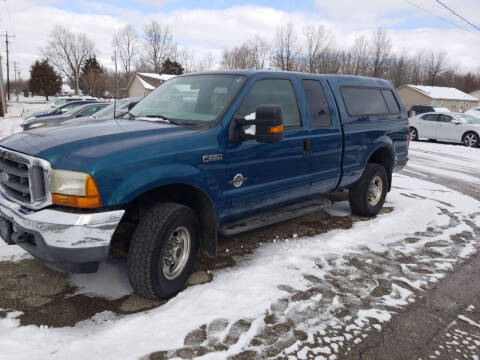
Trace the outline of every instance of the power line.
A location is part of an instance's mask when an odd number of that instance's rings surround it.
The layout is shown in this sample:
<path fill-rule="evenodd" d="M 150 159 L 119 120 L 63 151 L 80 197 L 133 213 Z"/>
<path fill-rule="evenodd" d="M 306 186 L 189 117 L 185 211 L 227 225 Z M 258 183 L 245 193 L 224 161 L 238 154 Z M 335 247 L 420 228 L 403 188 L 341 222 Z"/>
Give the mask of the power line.
<path fill-rule="evenodd" d="M 414 3 L 409 0 L 403 0 L 412 6 L 438 19 L 443 21 L 444 22 L 454 26 L 460 29 L 480 37 L 480 34 L 469 29 L 465 28 L 461 26 L 457 23 L 450 21 L 420 6 Z"/>
<path fill-rule="evenodd" d="M 477 26 L 471 22 L 461 15 L 459 14 L 439 0 L 437 0 L 435 1 L 452 13 L 456 16 L 463 20 L 465 22 L 470 25 L 477 30 L 480 30 L 480 27 Z"/>

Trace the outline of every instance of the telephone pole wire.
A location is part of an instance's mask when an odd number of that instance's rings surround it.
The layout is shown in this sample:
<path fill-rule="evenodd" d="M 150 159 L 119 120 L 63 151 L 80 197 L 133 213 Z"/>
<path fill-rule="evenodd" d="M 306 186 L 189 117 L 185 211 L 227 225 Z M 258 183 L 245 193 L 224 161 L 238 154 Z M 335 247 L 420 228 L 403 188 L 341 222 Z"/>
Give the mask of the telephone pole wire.
<path fill-rule="evenodd" d="M 9 48 L 8 46 L 9 42 L 9 38 L 15 38 L 15 35 L 8 35 L 8 30 L 7 32 L 6 30 L 5 35 L 0 35 L 0 36 L 5 37 L 6 49 L 6 54 L 7 74 L 7 93 L 8 101 L 10 101 L 10 91 L 9 64 Z"/>

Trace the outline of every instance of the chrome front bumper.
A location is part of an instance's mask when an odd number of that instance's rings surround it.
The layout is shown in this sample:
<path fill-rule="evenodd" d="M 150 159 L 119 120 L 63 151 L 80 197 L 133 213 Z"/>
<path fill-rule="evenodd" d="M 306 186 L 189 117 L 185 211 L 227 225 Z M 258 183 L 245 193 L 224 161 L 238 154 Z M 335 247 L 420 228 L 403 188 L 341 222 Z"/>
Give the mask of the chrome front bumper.
<path fill-rule="evenodd" d="M 13 233 L 10 239 L 3 239 L 8 243 L 16 243 L 40 260 L 57 269 L 72 272 L 91 272 L 95 271 L 99 261 L 107 256 L 111 239 L 124 213 L 124 210 L 118 210 L 93 213 L 76 213 L 50 209 L 45 209 L 36 211 L 27 209 L 5 198 L 0 190 L 0 216 L 13 224 Z M 81 266 L 85 264 L 89 266 Z"/>

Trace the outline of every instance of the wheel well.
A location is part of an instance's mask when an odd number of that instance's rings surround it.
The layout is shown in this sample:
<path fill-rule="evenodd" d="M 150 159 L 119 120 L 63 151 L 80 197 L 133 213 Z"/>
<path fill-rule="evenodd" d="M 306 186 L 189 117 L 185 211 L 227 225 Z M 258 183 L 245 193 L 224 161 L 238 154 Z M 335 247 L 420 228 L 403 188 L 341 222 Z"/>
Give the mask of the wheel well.
<path fill-rule="evenodd" d="M 212 257 L 216 256 L 217 248 L 217 224 L 215 212 L 213 205 L 208 196 L 201 190 L 194 186 L 186 184 L 172 184 L 159 187 L 151 190 L 140 195 L 126 206 L 126 212 L 114 235 L 111 243 L 112 253 L 114 255 L 126 256 L 128 251 L 129 243 L 138 222 L 146 211 L 155 204 L 161 201 L 166 201 L 179 203 L 189 207 L 195 212 L 198 217 L 201 235 L 201 240 L 200 249 Z"/>
<path fill-rule="evenodd" d="M 472 130 L 469 130 L 465 132 L 462 136 L 462 142 L 464 138 L 467 134 L 472 133 L 478 136 L 476 137 L 479 137 L 480 136 L 479 133 L 476 132 Z"/>
<path fill-rule="evenodd" d="M 389 149 L 385 148 L 380 148 L 375 151 L 370 157 L 368 161 L 370 163 L 375 163 L 380 165 L 384 167 L 387 171 L 389 184 L 388 185 L 388 191 L 390 191 L 391 187 L 392 180 L 393 166 L 393 155 L 391 151 Z"/>

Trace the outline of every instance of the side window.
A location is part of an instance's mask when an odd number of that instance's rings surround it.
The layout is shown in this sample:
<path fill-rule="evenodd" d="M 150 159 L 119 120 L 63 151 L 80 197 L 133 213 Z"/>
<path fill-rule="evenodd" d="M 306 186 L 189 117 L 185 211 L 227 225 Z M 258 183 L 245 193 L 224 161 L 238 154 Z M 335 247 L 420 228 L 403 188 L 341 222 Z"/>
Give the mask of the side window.
<path fill-rule="evenodd" d="M 364 87 L 365 88 L 357 87 L 343 87 L 341 90 L 344 102 L 348 112 L 352 116 L 381 115 L 390 113 L 380 89 Z"/>
<path fill-rule="evenodd" d="M 295 93 L 289 80 L 273 79 L 266 79 L 264 80 L 260 80 L 253 85 L 237 112 L 236 117 L 245 117 L 249 115 L 254 114 L 258 105 L 277 105 L 281 106 L 284 125 L 286 127 L 297 127 L 301 126 L 301 122 Z"/>
<path fill-rule="evenodd" d="M 91 106 L 93 107 L 90 107 L 81 112 L 82 116 L 89 116 L 93 114 L 99 110 L 99 107 L 95 106 Z"/>
<path fill-rule="evenodd" d="M 323 88 L 320 82 L 315 80 L 302 80 L 302 84 L 306 94 L 309 105 L 310 110 L 312 117 L 312 122 L 314 127 L 327 127 L 331 125 L 331 120 L 330 113 L 328 105 Z"/>
<path fill-rule="evenodd" d="M 422 120 L 431 121 L 438 121 L 438 115 L 434 114 L 427 114 L 422 117 Z"/>
<path fill-rule="evenodd" d="M 439 121 L 442 122 L 447 123 L 452 121 L 453 119 L 452 117 L 448 115 L 442 115 L 444 114 L 440 115 L 439 116 Z"/>
<path fill-rule="evenodd" d="M 392 91 L 390 90 L 382 90 L 382 93 L 384 97 L 385 101 L 390 112 L 390 113 L 394 114 L 398 114 L 400 112 L 400 108 L 398 103 L 394 96 Z"/>

